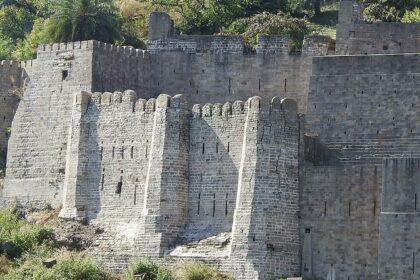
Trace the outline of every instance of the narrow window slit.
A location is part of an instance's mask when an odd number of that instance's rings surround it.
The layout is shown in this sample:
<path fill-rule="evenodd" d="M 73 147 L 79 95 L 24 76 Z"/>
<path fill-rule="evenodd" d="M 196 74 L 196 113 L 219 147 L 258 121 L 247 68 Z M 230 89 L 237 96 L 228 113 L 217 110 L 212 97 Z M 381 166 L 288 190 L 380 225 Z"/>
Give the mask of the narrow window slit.
<path fill-rule="evenodd" d="M 115 147 L 113 147 L 112 150 L 112 159 L 114 159 L 115 155 Z"/>
<path fill-rule="evenodd" d="M 216 152 L 218 155 L 219 151 L 219 143 L 216 143 Z"/>
<path fill-rule="evenodd" d="M 415 199 L 414 204 L 414 209 L 416 212 L 417 208 L 417 194 L 415 194 L 414 201 Z"/>
<path fill-rule="evenodd" d="M 137 191 L 137 185 L 135 185 L 134 194 L 134 205 L 136 205 L 137 199 L 136 201 Z"/>
<path fill-rule="evenodd" d="M 122 190 L 122 185 L 123 185 L 122 181 L 122 177 L 121 175 L 120 180 L 117 185 L 116 192 L 114 193 L 118 194 L 121 194 Z"/>
<path fill-rule="evenodd" d="M 205 143 L 202 143 L 202 154 L 206 153 L 205 152 Z"/>
<path fill-rule="evenodd" d="M 134 148 L 132 145 L 131 150 L 131 159 L 135 158 L 134 157 Z"/>
<path fill-rule="evenodd" d="M 326 216 L 327 212 L 327 203 L 328 202 L 324 201 L 324 216 Z"/>
<path fill-rule="evenodd" d="M 200 207 L 201 193 L 199 193 L 198 196 L 197 210 L 197 214 L 200 215 Z"/>
<path fill-rule="evenodd" d="M 105 176 L 104 171 L 105 173 L 105 169 L 104 168 L 102 173 L 101 180 L 101 191 L 103 191 L 104 187 L 104 182 Z"/>
<path fill-rule="evenodd" d="M 215 194 L 213 194 L 213 210 L 212 215 L 214 218 L 215 214 L 215 201 L 216 203 L 215 198 Z"/>
<path fill-rule="evenodd" d="M 227 151 L 229 154 L 230 150 L 230 142 L 228 142 L 227 145 Z"/>
<path fill-rule="evenodd" d="M 348 216 L 351 216 L 351 199 L 348 204 Z"/>
<path fill-rule="evenodd" d="M 228 194 L 226 194 L 225 207 L 225 216 L 229 215 L 228 214 Z"/>
<path fill-rule="evenodd" d="M 121 150 L 121 158 L 124 159 L 124 147 L 122 147 Z"/>
<path fill-rule="evenodd" d="M 412 271 L 414 275 L 415 272 L 415 252 L 413 252 L 412 255 Z"/>
<path fill-rule="evenodd" d="M 102 161 L 103 157 L 103 147 L 101 147 L 100 150 L 100 158 Z"/>
<path fill-rule="evenodd" d="M 148 156 L 148 148 L 146 145 L 145 150 L 145 157 L 147 160 Z"/>
<path fill-rule="evenodd" d="M 66 80 L 66 79 L 68 76 L 68 70 L 63 70 L 62 73 L 62 81 Z"/>
<path fill-rule="evenodd" d="M 374 200 L 373 207 L 373 215 L 376 216 L 376 200 Z"/>

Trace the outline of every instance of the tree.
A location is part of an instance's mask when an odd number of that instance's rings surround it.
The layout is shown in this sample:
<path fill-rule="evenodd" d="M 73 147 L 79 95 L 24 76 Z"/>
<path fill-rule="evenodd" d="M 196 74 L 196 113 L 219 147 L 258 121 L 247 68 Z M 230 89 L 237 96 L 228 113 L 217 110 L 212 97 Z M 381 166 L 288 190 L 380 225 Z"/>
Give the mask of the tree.
<path fill-rule="evenodd" d="M 377 21 L 393 22 L 397 22 L 401 21 L 407 11 L 410 11 L 420 7 L 420 0 L 361 0 L 365 4 L 364 15 L 365 20 L 372 22 Z"/>
<path fill-rule="evenodd" d="M 402 20 L 402 22 L 409 23 L 420 23 L 420 8 L 417 8 L 411 11 L 407 11 L 404 16 Z"/>
<path fill-rule="evenodd" d="M 85 40 L 89 40 L 93 39 L 105 42 L 112 43 L 121 38 L 120 28 L 119 26 L 117 10 L 112 0 L 55 0 L 53 14 L 47 23 L 48 37 L 55 42 L 64 42 Z"/>
<path fill-rule="evenodd" d="M 280 12 L 276 14 L 265 12 L 254 15 L 253 17 L 237 20 L 227 29 L 227 33 L 238 33 L 242 35 L 247 43 L 254 45 L 258 44 L 258 35 L 284 35 L 290 38 L 294 48 L 300 48 L 302 44 L 305 35 L 309 34 L 311 31 L 305 20 L 291 17 L 290 15 Z"/>

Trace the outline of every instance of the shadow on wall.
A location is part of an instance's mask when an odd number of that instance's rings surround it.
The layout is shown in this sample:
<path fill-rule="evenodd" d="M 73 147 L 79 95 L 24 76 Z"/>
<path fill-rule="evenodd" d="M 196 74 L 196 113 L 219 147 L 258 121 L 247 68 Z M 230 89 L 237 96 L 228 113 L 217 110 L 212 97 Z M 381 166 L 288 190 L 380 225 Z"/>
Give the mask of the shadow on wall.
<path fill-rule="evenodd" d="M 91 102 L 89 109 L 90 111 L 88 119 L 83 120 L 87 128 L 85 141 L 80 144 L 85 143 L 87 151 L 87 162 L 85 167 L 86 169 L 84 173 L 87 180 L 84 188 L 85 192 L 87 211 L 87 215 L 88 220 L 92 220 L 96 218 L 101 209 L 100 187 L 101 185 L 102 164 L 101 151 L 98 140 L 99 139 L 98 132 L 100 110 L 95 103 Z M 95 170 L 95 173 L 90 171 Z"/>
<path fill-rule="evenodd" d="M 223 233 L 232 231 L 233 217 L 235 209 L 238 184 L 238 169 L 240 162 L 243 136 L 243 111 L 238 114 L 232 114 L 232 106 L 229 102 L 223 106 L 223 114 L 221 104 L 207 105 L 203 106 L 201 114 L 194 115 L 190 123 L 189 177 L 188 206 L 187 226 L 179 242 L 183 244 L 203 239 Z"/>

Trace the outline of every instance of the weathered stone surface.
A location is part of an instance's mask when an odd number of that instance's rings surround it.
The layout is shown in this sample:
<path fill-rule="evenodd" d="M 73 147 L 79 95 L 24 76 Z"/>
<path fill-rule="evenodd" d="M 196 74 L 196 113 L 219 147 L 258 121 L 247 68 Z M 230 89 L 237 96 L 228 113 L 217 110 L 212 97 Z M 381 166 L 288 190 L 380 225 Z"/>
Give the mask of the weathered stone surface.
<path fill-rule="evenodd" d="M 1 66 L 0 88 L 6 93 L 12 88 L 26 87 L 26 92 L 13 121 L 5 186 L 0 192 L 0 204 L 39 205 L 47 203 L 62 207 L 60 214 L 64 221 L 58 230 L 59 244 L 76 249 L 86 249 L 110 270 L 121 270 L 135 256 L 149 256 L 174 264 L 185 261 L 203 261 L 244 280 L 259 279 L 264 280 L 286 275 L 338 279 L 418 279 L 418 221 L 416 213 L 419 141 L 420 44 L 418 40 L 419 25 L 367 24 L 360 20 L 360 5 L 342 0 L 338 32 L 337 54 L 357 54 L 357 56 L 332 56 L 334 43 L 331 39 L 319 36 L 305 38 L 301 52 L 292 51 L 289 39 L 283 36 L 261 36 L 256 51 L 251 51 L 239 36 L 195 36 L 179 35 L 168 15 L 157 12 L 151 15 L 148 50 L 138 50 L 91 41 L 39 46 L 37 61 L 19 64 L 4 62 Z M 0 109 L 6 116 L 3 126 L 10 125 L 14 101 L 7 99 Z M 88 222 L 88 228 L 72 220 Z M 0 146 L 6 143 L 0 134 Z"/>

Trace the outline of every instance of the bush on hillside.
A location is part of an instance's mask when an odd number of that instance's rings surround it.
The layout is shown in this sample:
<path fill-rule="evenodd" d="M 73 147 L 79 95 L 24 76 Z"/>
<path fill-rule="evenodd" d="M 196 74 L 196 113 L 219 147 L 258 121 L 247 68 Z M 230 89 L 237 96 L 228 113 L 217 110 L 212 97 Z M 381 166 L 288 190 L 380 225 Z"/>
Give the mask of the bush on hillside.
<path fill-rule="evenodd" d="M 175 279 L 180 280 L 233 280 L 233 278 L 221 273 L 216 269 L 201 263 L 190 263 L 192 264 L 187 264 L 177 267 L 174 271 Z"/>
<path fill-rule="evenodd" d="M 135 277 L 139 276 L 146 280 L 174 280 L 174 279 L 170 271 L 159 265 L 150 259 L 148 258 L 146 259 L 136 259 L 132 262 L 127 270 L 125 279 L 130 280 L 139 279 Z"/>
<path fill-rule="evenodd" d="M 241 34 L 247 43 L 254 45 L 258 44 L 258 36 L 263 35 L 281 35 L 288 36 L 291 40 L 294 48 L 300 48 L 303 42 L 304 36 L 311 33 L 311 30 L 306 20 L 302 19 L 294 18 L 287 14 L 281 13 L 274 14 L 263 12 L 252 17 L 235 21 L 229 28 L 225 30 L 226 33 L 237 34 Z"/>
<path fill-rule="evenodd" d="M 53 235 L 52 231 L 40 225 L 33 225 L 24 220 L 18 218 L 17 215 L 8 210 L 2 210 L 0 213 L 0 250 L 10 258 L 14 258 L 18 257 L 23 253 L 32 251 L 43 242 L 51 240 Z"/>

